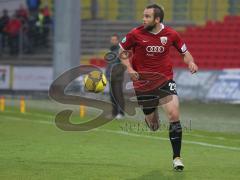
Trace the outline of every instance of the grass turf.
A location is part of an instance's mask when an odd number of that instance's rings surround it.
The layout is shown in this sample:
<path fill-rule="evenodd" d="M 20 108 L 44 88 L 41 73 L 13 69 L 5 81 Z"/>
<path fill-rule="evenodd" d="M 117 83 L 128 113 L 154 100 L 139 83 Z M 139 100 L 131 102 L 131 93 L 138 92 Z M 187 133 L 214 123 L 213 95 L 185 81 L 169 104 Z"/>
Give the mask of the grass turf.
<path fill-rule="evenodd" d="M 186 103 L 182 105 L 184 118 L 192 115 L 193 129 L 185 129 L 182 153 L 185 165 L 185 170 L 181 173 L 172 171 L 171 150 L 166 127 L 155 133 L 147 131 L 143 123 L 138 121 L 113 121 L 102 127 L 88 132 L 66 132 L 57 128 L 54 123 L 54 113 L 37 110 L 29 110 L 29 113 L 23 114 L 19 114 L 17 110 L 7 111 L 0 114 L 0 179 L 57 179 L 132 179 L 238 179 L 240 166 L 240 147 L 239 132 L 232 133 L 228 131 L 218 132 L 214 132 L 214 126 L 206 128 L 198 128 L 201 123 L 196 120 L 203 119 L 202 123 L 213 120 L 207 125 L 210 126 L 219 120 L 230 119 L 229 122 L 234 125 L 239 125 L 237 117 L 239 113 L 234 109 L 236 106 L 228 106 L 228 110 L 220 105 L 211 105 L 207 107 L 195 104 L 195 108 L 190 104 Z M 207 111 L 212 113 L 207 116 L 201 112 Z M 79 118 L 75 116 L 72 121 L 78 122 Z M 185 108 L 190 112 L 185 114 Z M 225 127 L 223 123 L 221 126 Z"/>

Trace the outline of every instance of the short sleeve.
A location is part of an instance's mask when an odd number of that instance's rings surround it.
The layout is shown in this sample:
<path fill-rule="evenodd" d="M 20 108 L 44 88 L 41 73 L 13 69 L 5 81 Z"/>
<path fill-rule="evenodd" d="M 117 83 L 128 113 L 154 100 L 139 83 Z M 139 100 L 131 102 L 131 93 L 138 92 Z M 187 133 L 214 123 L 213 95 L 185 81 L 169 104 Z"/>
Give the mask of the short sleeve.
<path fill-rule="evenodd" d="M 132 32 L 131 32 L 127 34 L 122 40 L 119 44 L 120 47 L 125 50 L 129 50 L 133 48 L 131 47 L 134 47 L 135 43 L 134 38 L 134 34 L 133 36 Z"/>
<path fill-rule="evenodd" d="M 179 34 L 176 32 L 175 31 L 173 42 L 174 47 L 180 52 L 178 53 L 185 54 L 188 50 L 185 43 L 183 41 Z"/>

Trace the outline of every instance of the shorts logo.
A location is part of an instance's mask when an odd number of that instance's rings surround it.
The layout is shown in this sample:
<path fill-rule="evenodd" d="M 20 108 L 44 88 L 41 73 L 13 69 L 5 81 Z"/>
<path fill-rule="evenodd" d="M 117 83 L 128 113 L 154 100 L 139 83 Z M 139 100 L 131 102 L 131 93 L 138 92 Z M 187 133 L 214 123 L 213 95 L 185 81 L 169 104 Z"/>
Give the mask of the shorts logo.
<path fill-rule="evenodd" d="M 124 43 L 126 42 L 126 37 L 124 37 L 121 42 Z"/>
<path fill-rule="evenodd" d="M 188 49 L 187 48 L 185 44 L 183 44 L 182 48 L 181 46 L 181 51 L 184 52 Z"/>
<path fill-rule="evenodd" d="M 164 47 L 162 46 L 147 46 L 146 49 L 147 52 L 150 53 L 163 53 L 164 51 Z"/>
<path fill-rule="evenodd" d="M 160 36 L 160 40 L 162 44 L 162 45 L 166 45 L 167 43 L 168 38 L 165 36 L 161 37 Z"/>

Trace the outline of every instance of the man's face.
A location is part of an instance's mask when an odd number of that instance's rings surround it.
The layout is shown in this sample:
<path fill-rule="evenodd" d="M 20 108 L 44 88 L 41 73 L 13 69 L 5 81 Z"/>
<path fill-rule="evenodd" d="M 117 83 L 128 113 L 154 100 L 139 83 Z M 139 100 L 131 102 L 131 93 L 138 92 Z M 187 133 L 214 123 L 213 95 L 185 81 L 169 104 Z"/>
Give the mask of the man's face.
<path fill-rule="evenodd" d="M 118 42 L 118 37 L 114 36 L 112 36 L 110 40 L 110 43 L 113 45 L 118 45 L 119 41 Z"/>
<path fill-rule="evenodd" d="M 143 24 L 145 29 L 149 31 L 150 31 L 154 28 L 155 28 L 157 23 L 159 23 L 159 20 L 158 19 L 154 19 L 154 9 L 152 8 L 148 9 L 145 9 L 143 15 Z"/>

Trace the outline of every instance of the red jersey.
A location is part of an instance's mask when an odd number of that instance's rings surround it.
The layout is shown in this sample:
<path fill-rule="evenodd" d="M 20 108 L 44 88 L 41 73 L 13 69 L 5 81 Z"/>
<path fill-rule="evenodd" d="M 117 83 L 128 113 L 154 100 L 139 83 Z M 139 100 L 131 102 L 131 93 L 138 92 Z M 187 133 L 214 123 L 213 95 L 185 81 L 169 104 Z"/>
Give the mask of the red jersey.
<path fill-rule="evenodd" d="M 170 58 L 169 53 L 170 47 L 173 46 L 182 54 L 186 53 L 187 49 L 186 45 L 182 40 L 177 32 L 170 27 L 166 27 L 161 23 L 162 28 L 159 33 L 154 34 L 144 29 L 144 26 L 137 27 L 128 33 L 119 44 L 122 49 L 127 50 L 132 50 L 133 54 L 131 61 L 133 69 L 138 72 L 152 73 L 156 73 L 160 74 L 165 77 L 165 81 L 173 78 L 173 64 Z M 146 76 L 145 80 L 148 79 L 153 81 L 154 77 L 150 75 L 151 76 Z"/>
<path fill-rule="evenodd" d="M 5 30 L 8 34 L 12 36 L 16 36 L 20 31 L 21 25 L 21 21 L 17 19 L 12 19 L 12 21 L 11 19 L 7 25 L 6 24 Z"/>

